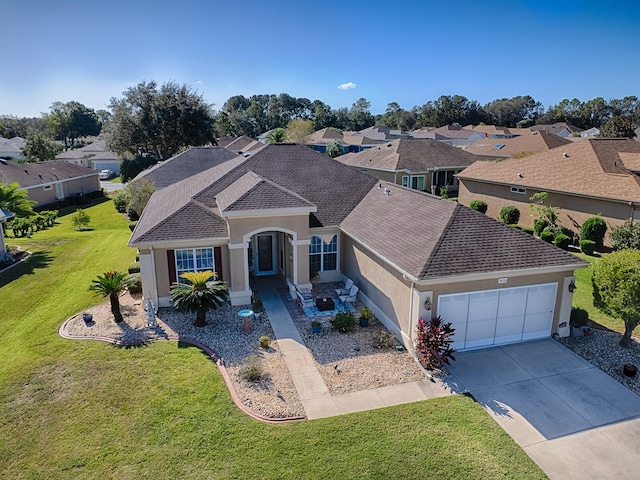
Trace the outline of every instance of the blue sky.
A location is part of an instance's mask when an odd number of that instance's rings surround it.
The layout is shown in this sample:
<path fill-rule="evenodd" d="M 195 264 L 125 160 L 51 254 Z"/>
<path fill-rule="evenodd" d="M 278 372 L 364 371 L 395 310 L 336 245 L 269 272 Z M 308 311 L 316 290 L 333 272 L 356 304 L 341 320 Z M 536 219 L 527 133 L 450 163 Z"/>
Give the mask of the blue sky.
<path fill-rule="evenodd" d="M 322 100 L 334 108 L 351 106 L 360 96 L 370 100 L 372 113 L 383 113 L 388 103 L 396 100 L 406 110 L 443 95 L 460 94 L 484 104 L 497 98 L 530 95 L 547 107 L 569 97 L 584 101 L 600 96 L 608 99 L 640 94 L 640 1 L 466 1 L 342 2 L 327 0 L 320 2 L 282 0 L 278 2 L 255 1 L 137 0 L 81 1 L 3 0 L 0 8 L 4 43 L 0 90 L 0 113 L 35 117 L 48 110 L 52 102 L 76 100 L 94 109 L 106 108 L 111 97 L 120 97 L 125 89 L 143 80 L 172 81 L 190 85 L 218 110 L 229 96 L 284 92 L 297 97 Z M 348 83 L 356 88 L 337 88 Z"/>

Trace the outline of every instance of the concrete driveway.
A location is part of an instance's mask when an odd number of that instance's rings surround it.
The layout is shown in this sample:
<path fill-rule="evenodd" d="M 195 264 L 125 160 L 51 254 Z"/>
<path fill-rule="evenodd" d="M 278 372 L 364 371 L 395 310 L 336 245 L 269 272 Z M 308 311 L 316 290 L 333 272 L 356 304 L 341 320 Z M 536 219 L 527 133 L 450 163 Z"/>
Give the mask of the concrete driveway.
<path fill-rule="evenodd" d="M 640 459 L 640 397 L 572 351 L 552 339 L 459 353 L 449 368 L 454 377 L 446 383 L 456 392 L 469 391 L 508 433 L 552 479 L 601 479 L 605 478 L 628 479 L 639 479 Z"/>

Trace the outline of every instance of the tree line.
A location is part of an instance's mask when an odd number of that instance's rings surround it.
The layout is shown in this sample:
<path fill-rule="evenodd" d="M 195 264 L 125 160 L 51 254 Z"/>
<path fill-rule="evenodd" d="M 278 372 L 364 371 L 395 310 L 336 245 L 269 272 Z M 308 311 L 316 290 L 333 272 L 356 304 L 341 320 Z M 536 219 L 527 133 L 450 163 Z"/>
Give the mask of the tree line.
<path fill-rule="evenodd" d="M 217 137 L 246 135 L 255 138 L 260 134 L 279 128 L 288 130 L 290 138 L 304 137 L 304 132 L 330 127 L 342 130 L 358 131 L 375 125 L 410 131 L 424 127 L 437 127 L 453 124 L 465 125 L 482 123 L 508 127 L 519 127 L 566 122 L 582 129 L 598 127 L 611 136 L 632 135 L 632 125 L 640 122 L 640 100 L 635 96 L 606 100 L 600 97 L 583 102 L 577 99 L 565 99 L 546 108 L 529 95 L 497 99 L 484 105 L 460 95 L 444 95 L 408 110 L 404 109 L 396 102 L 389 103 L 384 113 L 375 116 L 371 111 L 371 103 L 365 98 L 360 98 L 349 107 L 333 108 L 320 100 L 294 97 L 285 93 L 230 97 L 217 112 L 203 97 L 188 86 L 170 82 L 160 85 L 153 81 L 140 83 L 124 91 L 122 97 L 111 99 L 108 110 L 94 110 L 77 102 L 54 102 L 42 118 L 21 118 L 0 115 L 0 136 L 8 138 L 18 136 L 26 138 L 25 154 L 29 160 L 52 159 L 61 149 L 77 147 L 79 138 L 103 133 L 107 141 L 107 148 L 120 154 L 147 159 L 163 160 L 190 146 L 215 143 Z"/>

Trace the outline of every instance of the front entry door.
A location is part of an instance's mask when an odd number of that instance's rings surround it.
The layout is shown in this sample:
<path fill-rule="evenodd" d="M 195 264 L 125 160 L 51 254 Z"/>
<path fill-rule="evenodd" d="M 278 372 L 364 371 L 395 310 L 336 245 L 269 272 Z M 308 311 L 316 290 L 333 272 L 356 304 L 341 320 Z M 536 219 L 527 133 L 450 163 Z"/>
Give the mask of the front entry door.
<path fill-rule="evenodd" d="M 255 243 L 257 248 L 254 250 L 256 258 L 254 258 L 255 272 L 256 275 L 271 275 L 276 273 L 275 250 L 276 242 L 274 233 L 256 235 Z"/>

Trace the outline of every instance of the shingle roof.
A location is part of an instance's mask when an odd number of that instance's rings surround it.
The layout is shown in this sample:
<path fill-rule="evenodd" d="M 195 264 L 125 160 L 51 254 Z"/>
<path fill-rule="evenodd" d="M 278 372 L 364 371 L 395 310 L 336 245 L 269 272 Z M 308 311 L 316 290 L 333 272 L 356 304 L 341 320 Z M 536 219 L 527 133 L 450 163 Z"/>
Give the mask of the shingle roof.
<path fill-rule="evenodd" d="M 465 167 L 475 162 L 478 158 L 470 153 L 435 140 L 426 138 L 402 139 L 393 140 L 384 145 L 348 155 L 337 157 L 337 160 L 348 165 L 366 168 L 378 168 L 388 170 L 400 170 L 407 169 L 413 172 L 424 172 L 436 168 Z"/>
<path fill-rule="evenodd" d="M 573 125 L 569 124 L 565 122 L 558 122 L 554 124 L 539 124 L 528 127 L 533 131 L 540 131 L 542 130 L 547 131 L 550 133 L 557 134 L 561 132 L 565 128 L 571 133 L 583 131 L 581 129 Z"/>
<path fill-rule="evenodd" d="M 22 188 L 26 188 L 49 183 L 53 183 L 65 180 L 93 175 L 98 175 L 97 171 L 81 166 L 68 163 L 64 161 L 56 160 L 57 161 L 36 162 L 23 164 L 11 161 L 0 161 L 0 182 L 7 183 L 18 182 Z"/>
<path fill-rule="evenodd" d="M 571 141 L 545 131 L 536 131 L 532 132 L 528 130 L 520 135 L 512 138 L 484 138 L 476 141 L 467 147 L 466 151 L 475 155 L 505 157 L 524 152 L 540 152 L 571 143 Z"/>
<path fill-rule="evenodd" d="M 549 191 L 565 192 L 574 194 L 629 201 L 640 201 L 640 178 L 625 167 L 623 158 L 638 158 L 634 155 L 640 153 L 640 144 L 630 139 L 586 139 L 580 142 L 568 144 L 564 146 L 519 159 L 508 159 L 498 162 L 480 160 L 458 174 L 459 179 L 465 179 L 533 188 Z"/>
<path fill-rule="evenodd" d="M 186 151 L 157 164 L 145 170 L 135 177 L 134 181 L 145 178 L 154 182 L 157 189 L 163 188 L 209 169 L 215 166 L 237 157 L 237 154 L 221 147 L 194 147 Z"/>
<path fill-rule="evenodd" d="M 575 267 L 585 262 L 550 244 L 539 240 L 528 234 L 504 225 L 485 215 L 451 201 L 389 183 L 383 182 L 383 188 L 374 187 L 354 210 L 340 225 L 344 232 L 379 254 L 401 269 L 419 280 L 455 275 L 531 269 L 550 267 Z M 418 211 L 423 221 L 407 221 L 407 214 Z"/>

